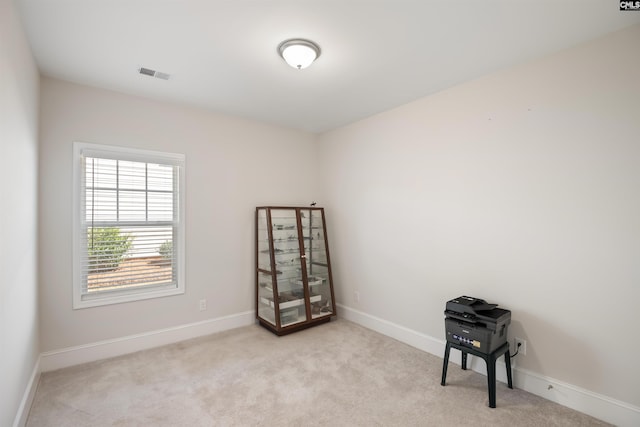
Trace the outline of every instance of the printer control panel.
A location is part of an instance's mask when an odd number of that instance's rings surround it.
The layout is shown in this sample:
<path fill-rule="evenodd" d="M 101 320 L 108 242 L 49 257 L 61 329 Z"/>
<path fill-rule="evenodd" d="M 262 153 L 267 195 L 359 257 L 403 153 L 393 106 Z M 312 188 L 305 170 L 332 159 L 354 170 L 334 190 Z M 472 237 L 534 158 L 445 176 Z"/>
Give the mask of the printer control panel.
<path fill-rule="evenodd" d="M 481 345 L 480 341 L 471 339 L 454 334 L 453 337 L 456 340 L 461 341 L 459 342 L 469 345 L 473 345 L 471 346 L 479 348 L 482 346 Z"/>

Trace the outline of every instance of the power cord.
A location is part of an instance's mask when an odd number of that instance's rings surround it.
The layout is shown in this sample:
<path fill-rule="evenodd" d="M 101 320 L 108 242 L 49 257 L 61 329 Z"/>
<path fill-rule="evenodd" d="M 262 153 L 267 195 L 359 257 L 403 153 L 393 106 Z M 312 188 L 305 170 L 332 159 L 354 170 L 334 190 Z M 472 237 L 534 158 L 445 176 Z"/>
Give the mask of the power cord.
<path fill-rule="evenodd" d="M 510 355 L 510 358 L 512 358 L 516 356 L 519 352 L 519 350 L 522 344 L 523 343 L 519 342 L 517 344 L 517 348 L 515 353 L 512 355 Z"/>

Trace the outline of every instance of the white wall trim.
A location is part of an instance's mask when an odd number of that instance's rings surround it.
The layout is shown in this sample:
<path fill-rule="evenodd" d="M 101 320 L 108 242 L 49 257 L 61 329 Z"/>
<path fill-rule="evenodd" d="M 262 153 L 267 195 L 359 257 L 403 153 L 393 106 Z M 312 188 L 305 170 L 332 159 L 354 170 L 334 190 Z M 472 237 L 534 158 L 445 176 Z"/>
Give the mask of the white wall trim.
<path fill-rule="evenodd" d="M 39 381 L 41 370 L 41 359 L 39 356 L 35 364 L 30 378 L 14 420 L 13 427 L 25 427 L 29 412 L 33 402 Z"/>
<path fill-rule="evenodd" d="M 514 387 L 521 389 L 559 404 L 621 427 L 640 426 L 640 407 L 605 396 L 519 367 L 512 366 Z M 343 305 L 338 303 L 340 317 L 439 357 L 443 358 L 445 346 L 445 341 L 430 336 Z M 468 367 L 479 373 L 486 375 L 486 367 L 483 361 L 476 358 L 469 358 Z M 503 362 L 499 361 L 496 370 L 498 380 L 506 383 L 506 371 Z M 450 361 L 459 364 L 461 363 L 460 351 L 451 352 Z"/>
<path fill-rule="evenodd" d="M 108 340 L 41 353 L 41 371 L 46 372 L 80 364 L 122 355 L 161 346 L 252 324 L 255 322 L 255 310 L 245 312 L 159 330 Z"/>

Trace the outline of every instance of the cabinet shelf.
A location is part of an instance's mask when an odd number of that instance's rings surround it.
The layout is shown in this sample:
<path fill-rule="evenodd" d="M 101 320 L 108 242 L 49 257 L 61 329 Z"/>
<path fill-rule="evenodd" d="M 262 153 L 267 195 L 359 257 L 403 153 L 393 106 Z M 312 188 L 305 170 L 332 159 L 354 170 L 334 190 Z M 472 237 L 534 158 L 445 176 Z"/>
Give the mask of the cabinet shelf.
<path fill-rule="evenodd" d="M 256 212 L 256 315 L 260 324 L 278 335 L 284 334 L 329 321 L 336 313 L 335 303 L 328 246 L 326 237 L 324 209 L 315 207 L 257 207 Z"/>
<path fill-rule="evenodd" d="M 274 230 L 293 230 L 297 227 L 294 225 L 286 225 L 274 224 L 273 226 Z"/>
<path fill-rule="evenodd" d="M 310 276 L 307 278 L 308 284 L 309 286 L 320 285 L 324 282 L 324 279 L 320 277 Z M 297 284 L 302 286 L 303 285 L 303 281 L 301 280 L 297 280 L 296 283 Z"/>
<path fill-rule="evenodd" d="M 305 304 L 305 300 L 302 297 L 301 299 L 297 299 L 281 302 L 279 304 L 280 311 L 281 310 L 294 307 L 302 306 Z M 266 297 L 261 297 L 260 300 L 262 304 L 268 305 L 272 308 L 275 308 L 274 300 Z M 309 298 L 309 301 L 312 303 L 321 301 L 321 295 L 314 295 Z"/>
<path fill-rule="evenodd" d="M 276 255 L 295 254 L 299 254 L 299 250 L 296 248 L 297 249 L 292 249 L 286 250 L 278 248 L 274 248 L 274 254 Z M 265 249 L 260 251 L 260 253 L 270 253 L 270 249 Z"/>

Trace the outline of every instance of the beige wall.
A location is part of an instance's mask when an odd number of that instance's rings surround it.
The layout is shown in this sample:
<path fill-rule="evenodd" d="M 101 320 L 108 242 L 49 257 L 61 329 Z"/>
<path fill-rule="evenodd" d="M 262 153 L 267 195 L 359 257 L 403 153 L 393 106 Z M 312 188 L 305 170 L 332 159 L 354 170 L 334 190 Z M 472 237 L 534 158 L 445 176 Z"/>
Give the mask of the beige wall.
<path fill-rule="evenodd" d="M 0 397 L 0 426 L 9 426 L 13 424 L 23 395 L 27 387 L 39 355 L 38 336 L 37 291 L 37 193 L 38 95 L 39 75 L 14 7 L 12 0 L 0 0 Z"/>
<path fill-rule="evenodd" d="M 446 300 L 462 295 L 481 297 L 512 310 L 511 334 L 528 340 L 527 356 L 517 356 L 518 367 L 636 405 L 640 405 L 638 358 L 640 344 L 636 330 L 640 294 L 640 53 L 640 25 L 597 41 L 433 95 L 320 136 L 321 174 L 325 204 L 331 224 L 332 256 L 338 301 L 346 306 L 444 340 L 443 312 Z M 354 291 L 360 292 L 360 302 L 355 302 Z"/>
<path fill-rule="evenodd" d="M 316 156 L 315 135 L 262 124 L 252 121 L 220 115 L 202 110 L 152 101 L 107 91 L 44 78 L 41 93 L 40 199 L 41 342 L 43 352 L 177 326 L 247 311 L 254 309 L 254 214 L 256 204 L 306 204 L 317 197 L 317 162 L 308 161 Z M 186 154 L 186 291 L 184 295 L 78 310 L 72 310 L 72 192 L 72 144 L 75 140 Z M 199 299 L 208 299 L 208 310 L 200 312 L 198 308 Z"/>

